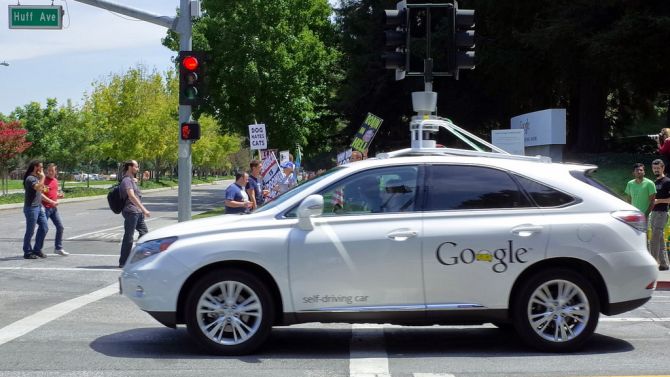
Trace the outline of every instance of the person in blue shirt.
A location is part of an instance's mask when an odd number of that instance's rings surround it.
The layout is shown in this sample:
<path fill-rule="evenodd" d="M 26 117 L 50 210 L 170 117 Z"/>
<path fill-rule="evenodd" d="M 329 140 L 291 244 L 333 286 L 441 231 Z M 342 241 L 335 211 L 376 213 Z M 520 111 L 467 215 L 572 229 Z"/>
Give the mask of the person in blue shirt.
<path fill-rule="evenodd" d="M 248 174 L 245 172 L 235 174 L 235 182 L 233 183 L 226 189 L 224 202 L 226 214 L 238 214 L 248 212 L 251 208 L 252 204 L 245 189 L 248 182 Z"/>
<path fill-rule="evenodd" d="M 269 190 L 263 188 L 263 178 L 261 174 L 261 165 L 260 161 L 254 159 L 250 163 L 250 173 L 248 182 L 246 186 L 246 191 L 250 201 L 253 203 L 251 209 L 254 210 L 262 206 L 265 201 L 265 197 L 269 195 Z"/>

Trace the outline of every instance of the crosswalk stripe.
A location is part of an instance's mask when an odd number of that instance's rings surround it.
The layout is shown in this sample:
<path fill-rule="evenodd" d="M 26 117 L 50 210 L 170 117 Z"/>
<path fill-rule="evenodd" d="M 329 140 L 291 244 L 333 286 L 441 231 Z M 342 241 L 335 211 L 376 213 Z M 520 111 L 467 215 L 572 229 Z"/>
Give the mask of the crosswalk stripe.
<path fill-rule="evenodd" d="M 352 327 L 352 337 L 350 347 L 350 377 L 390 377 L 387 355 L 384 342 L 384 325 L 362 325 L 354 324 Z"/>
<path fill-rule="evenodd" d="M 57 304 L 26 317 L 0 329 L 0 345 L 7 343 L 67 314 L 88 304 L 109 296 L 119 291 L 118 282 L 88 294 Z"/>

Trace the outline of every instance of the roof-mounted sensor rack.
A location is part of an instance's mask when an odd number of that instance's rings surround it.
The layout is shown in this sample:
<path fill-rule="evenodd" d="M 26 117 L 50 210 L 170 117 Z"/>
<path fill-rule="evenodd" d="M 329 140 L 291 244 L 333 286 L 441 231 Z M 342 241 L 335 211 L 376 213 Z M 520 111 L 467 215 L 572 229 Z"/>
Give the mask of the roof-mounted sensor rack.
<path fill-rule="evenodd" d="M 449 119 L 443 118 L 432 118 L 428 119 L 414 119 L 410 124 L 411 144 L 411 148 L 390 152 L 378 154 L 376 158 L 391 158 L 400 156 L 433 154 L 436 155 L 453 155 L 486 157 L 516 160 L 523 160 L 545 162 L 551 162 L 551 158 L 544 156 L 529 156 L 513 155 L 496 146 L 491 144 L 471 133 L 453 124 Z M 430 136 L 438 132 L 441 127 L 455 136 L 461 141 L 473 149 L 465 149 L 438 147 L 435 140 Z"/>

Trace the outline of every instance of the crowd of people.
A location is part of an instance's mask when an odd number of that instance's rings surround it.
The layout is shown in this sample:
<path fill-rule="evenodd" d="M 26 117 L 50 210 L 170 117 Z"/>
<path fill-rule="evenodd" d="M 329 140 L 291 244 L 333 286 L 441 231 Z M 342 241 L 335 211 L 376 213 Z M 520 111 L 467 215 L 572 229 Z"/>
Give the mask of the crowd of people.
<path fill-rule="evenodd" d="M 665 171 L 670 155 L 670 129 L 664 127 L 656 138 L 658 145 L 658 151 L 662 158 L 654 159 L 651 164 L 652 173 L 657 178 L 653 181 L 645 177 L 645 167 L 643 163 L 634 163 L 632 173 L 633 179 L 628 182 L 624 191 L 627 201 L 647 216 L 650 230 L 649 245 L 649 251 L 659 265 L 659 271 L 665 271 L 670 268 L 666 242 L 668 238 L 665 231 L 668 221 L 668 210 L 670 203 L 670 178 L 665 175 Z"/>

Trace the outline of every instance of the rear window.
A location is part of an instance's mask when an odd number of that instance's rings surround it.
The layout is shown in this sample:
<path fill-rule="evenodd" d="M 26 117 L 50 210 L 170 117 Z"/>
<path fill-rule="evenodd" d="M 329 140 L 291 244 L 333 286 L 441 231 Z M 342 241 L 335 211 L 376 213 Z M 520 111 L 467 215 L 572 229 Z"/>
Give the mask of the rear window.
<path fill-rule="evenodd" d="M 578 170 L 574 170 L 570 171 L 571 176 L 589 185 L 597 188 L 604 192 L 609 194 L 615 197 L 619 198 L 619 196 L 614 192 L 606 186 L 598 181 L 593 177 L 593 173 L 595 173 L 598 169 L 589 169 L 584 171 Z"/>

